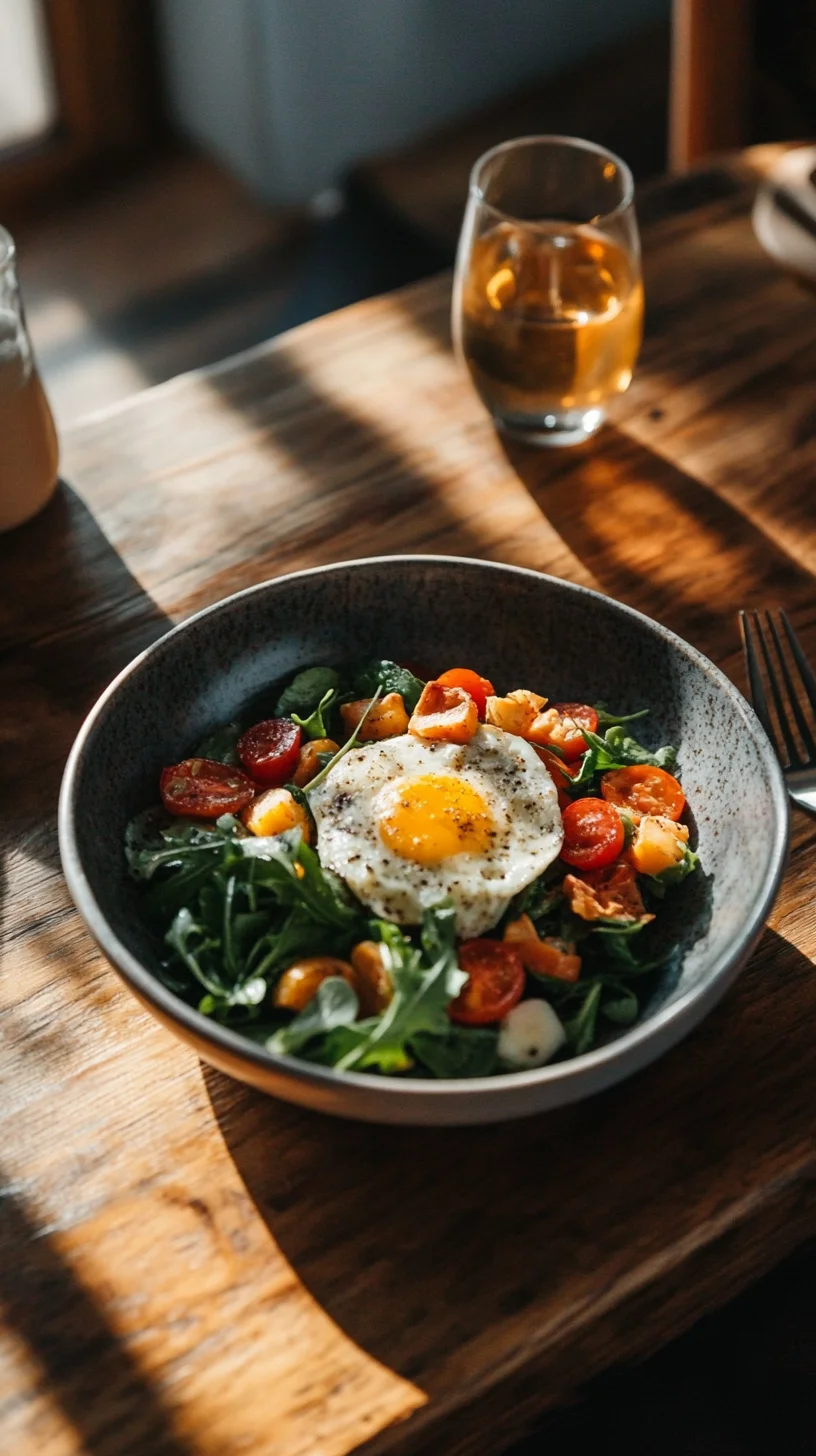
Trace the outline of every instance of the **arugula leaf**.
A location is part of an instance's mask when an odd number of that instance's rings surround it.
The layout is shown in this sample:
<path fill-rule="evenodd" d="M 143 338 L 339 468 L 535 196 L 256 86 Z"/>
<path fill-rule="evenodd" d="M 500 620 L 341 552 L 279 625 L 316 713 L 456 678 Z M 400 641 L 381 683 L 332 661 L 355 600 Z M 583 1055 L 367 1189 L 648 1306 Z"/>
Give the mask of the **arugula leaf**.
<path fill-rule="evenodd" d="M 218 1017 L 226 1011 L 236 1007 L 254 1008 L 262 1003 L 267 993 L 267 981 L 261 977 L 255 977 L 243 983 L 216 993 L 209 993 L 202 998 L 197 1008 L 203 1014 Z"/>
<path fill-rule="evenodd" d="M 131 873 L 137 879 L 151 881 L 145 903 L 148 914 L 156 920 L 170 920 L 182 906 L 190 902 L 208 883 L 218 868 L 240 839 L 248 837 L 247 832 L 233 815 L 224 815 L 213 825 L 196 820 L 174 819 L 161 828 L 153 848 L 147 847 L 141 850 L 125 847 Z"/>
<path fill-rule="evenodd" d="M 628 1026 L 634 1023 L 639 1013 L 639 1003 L 637 995 L 628 987 L 622 984 L 606 987 L 610 994 L 602 998 L 601 1005 L 601 1014 L 615 1025 Z"/>
<path fill-rule="evenodd" d="M 384 695 L 395 691 L 402 696 L 406 711 L 410 714 L 415 708 L 425 685 L 408 670 L 389 660 L 371 661 L 358 670 L 354 678 L 353 688 L 362 696 L 371 696 L 378 687 Z"/>
<path fill-rule="evenodd" d="M 540 922 L 550 919 L 555 912 L 559 912 L 564 904 L 563 883 L 564 865 L 559 865 L 556 879 L 549 878 L 553 870 L 546 871 L 516 896 L 511 905 L 507 918 L 516 919 L 525 913 L 530 916 L 537 928 Z"/>
<path fill-rule="evenodd" d="M 598 727 L 603 730 L 612 726 L 616 726 L 642 719 L 649 715 L 650 711 L 648 707 L 628 715 L 613 715 L 608 711 L 606 703 L 598 702 L 594 706 L 598 716 Z"/>
<path fill-rule="evenodd" d="M 181 864 L 192 850 L 194 859 L 198 857 L 198 851 L 219 848 L 223 845 L 224 834 L 215 827 L 195 820 L 179 819 L 172 820 L 160 809 L 151 809 L 137 816 L 128 824 L 125 835 L 125 854 L 131 874 L 136 880 L 148 881 L 163 865 Z"/>
<path fill-rule="evenodd" d="M 233 766 L 238 766 L 240 762 L 237 751 L 237 744 L 241 734 L 241 728 L 237 723 L 231 722 L 210 733 L 198 746 L 192 756 L 203 758 Z"/>
<path fill-rule="evenodd" d="M 593 968 L 598 967 L 597 978 L 604 984 L 615 982 L 622 978 L 640 977 L 663 968 L 672 958 L 676 951 L 676 945 L 659 945 L 653 954 L 648 954 L 648 940 L 645 954 L 637 955 L 638 937 L 647 927 L 645 923 L 635 921 L 626 925 L 596 924 L 588 940 L 583 943 L 588 962 Z"/>
<path fill-rule="evenodd" d="M 256 940 L 246 956 L 245 968 L 260 976 L 276 979 L 276 973 L 284 969 L 300 956 L 321 953 L 325 950 L 331 952 L 339 949 L 315 924 L 309 912 L 299 905 L 294 905 L 289 911 L 284 920 L 270 928 Z"/>
<path fill-rule="evenodd" d="M 567 1039 L 567 1043 L 574 1055 L 581 1055 L 591 1048 L 595 1040 L 596 1026 L 602 991 L 601 984 L 597 982 L 590 987 L 578 1013 L 564 1024 Z"/>
<path fill-rule="evenodd" d="M 328 1033 L 323 1039 L 312 1044 L 307 1053 L 309 1059 L 340 1070 L 345 1069 L 353 1053 L 366 1045 L 379 1019 L 375 1017 L 347 1026 L 337 1027 Z M 412 1069 L 415 1063 L 406 1048 L 396 1045 L 383 1045 L 378 1050 L 376 1062 L 366 1069 L 389 1075 L 403 1073 Z"/>
<path fill-rule="evenodd" d="M 316 1038 L 341 1027 L 349 1026 L 355 1021 L 359 1007 L 358 999 L 354 990 L 343 977 L 330 977 L 321 983 L 315 995 L 303 1010 L 295 1016 L 288 1026 L 281 1028 L 267 1041 L 267 1050 L 279 1054 L 293 1054 Z"/>
<path fill-rule="evenodd" d="M 621 767 L 636 764 L 646 764 L 668 769 L 674 766 L 676 759 L 676 749 L 669 744 L 653 752 L 649 751 L 625 732 L 623 726 L 614 725 L 608 728 L 601 743 L 611 755 L 617 759 L 617 766 Z M 589 742 L 594 739 L 596 735 L 591 735 Z"/>
<path fill-rule="evenodd" d="M 275 716 L 292 717 L 295 712 L 303 717 L 312 714 L 329 692 L 336 692 L 340 685 L 340 675 L 335 669 L 327 667 L 311 667 L 297 674 L 279 696 L 275 708 Z"/>
<path fill-rule="evenodd" d="M 180 909 L 195 901 L 197 894 L 204 889 L 211 880 L 214 872 L 223 857 L 223 848 L 216 848 L 214 852 L 207 853 L 192 861 L 188 860 L 170 876 L 159 878 L 149 889 L 144 902 L 148 917 L 157 922 L 164 922 L 173 918 Z"/>
<path fill-rule="evenodd" d="M 344 1055 L 336 1065 L 341 1069 L 390 1068 L 395 1058 L 404 1060 L 414 1036 L 421 1032 L 446 1036 L 450 1026 L 446 1008 L 459 992 L 467 979 L 467 974 L 459 968 L 453 943 L 452 907 L 447 901 L 425 912 L 423 919 L 422 950 L 415 948 L 396 925 L 384 921 L 374 922 L 387 952 L 388 968 L 395 992 L 387 1008 L 377 1020 L 368 1036 Z M 430 951 L 435 955 L 430 965 L 423 964 L 423 953 Z"/>
<path fill-rule="evenodd" d="M 127 827 L 125 837 L 125 854 L 132 877 L 141 881 L 151 881 L 157 871 L 174 867 L 191 868 L 201 862 L 203 856 L 208 856 L 210 863 L 222 852 L 225 845 L 247 833 L 239 821 L 230 816 L 222 816 L 214 825 L 193 819 L 172 818 L 160 809 L 151 809 L 135 817 Z"/>
<path fill-rule="evenodd" d="M 342 882 L 321 867 L 317 855 L 301 841 L 299 830 L 271 838 L 238 837 L 232 816 L 225 816 L 214 826 L 207 826 L 203 848 L 194 841 L 206 831 L 190 823 L 184 832 L 175 831 L 179 845 L 155 853 L 173 858 L 169 865 L 163 858 L 145 901 L 159 923 L 169 927 L 165 939 L 173 955 L 163 973 L 167 983 L 191 1000 L 197 984 L 208 993 L 198 1004 L 204 1013 L 219 1017 L 254 1016 L 276 974 L 300 954 L 346 954 L 366 929 L 362 912 Z M 177 983 L 177 968 L 188 980 Z"/>
<path fill-rule="evenodd" d="M 613 726 L 607 729 L 603 737 L 587 729 L 583 729 L 583 735 L 589 746 L 582 758 L 580 771 L 567 786 L 570 793 L 583 790 L 598 774 L 636 764 L 645 764 L 670 769 L 675 765 L 677 751 L 669 744 L 652 753 L 626 734 L 622 726 Z"/>
<path fill-rule="evenodd" d="M 208 937 L 202 926 L 195 921 L 188 907 L 183 907 L 178 912 L 165 938 L 167 944 L 174 950 L 188 970 L 200 983 L 204 988 L 215 996 L 220 995 L 224 988 L 216 977 L 212 977 L 204 967 L 203 958 L 207 951 L 218 949 L 218 940 L 213 937 Z"/>
<path fill-rule="evenodd" d="M 613 943 L 625 943 L 633 936 L 641 933 L 651 921 L 644 917 L 625 919 L 601 919 L 587 923 L 586 927 L 589 934 L 598 934 L 603 936 L 608 940 L 604 948 L 606 952 Z"/>
<path fill-rule="evenodd" d="M 293 710 L 290 714 L 291 720 L 300 727 L 309 739 L 321 739 L 329 736 L 325 719 L 325 715 L 337 700 L 338 695 L 335 688 L 329 688 L 323 696 L 315 709 L 306 717 Z"/>
<path fill-rule="evenodd" d="M 207 993 L 198 1003 L 198 1008 L 203 1014 L 221 1016 L 232 1008 L 255 1008 L 265 999 L 268 983 L 262 978 L 255 976 L 230 985 L 223 982 L 218 974 L 216 953 L 220 950 L 219 940 L 208 935 L 202 926 L 195 921 L 189 909 L 185 907 L 178 912 L 165 938 L 167 943 L 176 953 L 186 968 Z"/>
<path fill-rule="evenodd" d="M 460 1078 L 489 1076 L 496 1070 L 497 1063 L 498 1029 L 493 1027 L 474 1028 L 457 1027 L 451 1024 L 446 1034 L 418 1031 L 410 1037 L 410 1048 L 420 1062 L 438 1078 Z"/>
<path fill-rule="evenodd" d="M 423 952 L 429 961 L 433 962 L 442 956 L 455 957 L 456 911 L 452 901 L 445 899 L 424 915 L 421 931 L 421 943 Z"/>
<path fill-rule="evenodd" d="M 363 925 L 362 913 L 340 879 L 322 866 L 316 853 L 299 838 L 299 830 L 272 837 L 254 837 L 240 843 L 236 850 L 246 858 L 260 860 L 255 883 L 274 889 L 281 903 L 290 906 L 300 904 L 318 924 L 347 930 L 362 931 Z"/>

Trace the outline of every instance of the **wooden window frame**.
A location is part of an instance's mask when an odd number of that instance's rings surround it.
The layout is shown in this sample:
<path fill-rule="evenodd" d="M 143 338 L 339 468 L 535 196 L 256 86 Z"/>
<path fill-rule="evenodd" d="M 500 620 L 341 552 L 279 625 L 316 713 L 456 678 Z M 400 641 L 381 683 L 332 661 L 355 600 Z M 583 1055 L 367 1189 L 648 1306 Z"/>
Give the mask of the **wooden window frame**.
<path fill-rule="evenodd" d="M 709 154 L 745 146 L 749 140 L 752 79 L 752 53 L 755 17 L 753 0 L 673 0 L 669 135 L 669 165 L 672 172 L 682 172 Z"/>
<path fill-rule="evenodd" d="M 142 149 L 157 132 L 161 113 L 152 9 L 147 0 L 42 0 L 57 99 L 57 121 L 44 136 L 0 152 L 0 209 L 8 217 L 72 181 L 92 164 Z"/>

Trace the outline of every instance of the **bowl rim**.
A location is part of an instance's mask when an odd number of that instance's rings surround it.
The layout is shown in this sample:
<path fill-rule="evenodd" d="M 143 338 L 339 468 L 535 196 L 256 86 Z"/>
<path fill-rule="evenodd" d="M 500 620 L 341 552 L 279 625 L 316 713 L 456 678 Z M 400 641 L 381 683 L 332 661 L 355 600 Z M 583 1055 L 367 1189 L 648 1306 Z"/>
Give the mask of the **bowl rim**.
<path fill-rule="evenodd" d="M 594 1075 L 604 1086 L 626 1075 L 629 1063 L 639 1066 L 649 1059 L 648 1043 L 674 1043 L 699 1017 L 727 988 L 761 933 L 784 873 L 789 839 L 789 800 L 777 754 L 751 706 L 726 675 L 701 652 L 665 626 L 632 607 L 584 585 L 521 566 L 456 555 L 399 553 L 329 563 L 272 577 L 218 600 L 178 623 L 130 661 L 100 695 L 83 722 L 68 756 L 59 795 L 58 834 L 63 873 L 74 903 L 98 947 L 139 998 L 216 1051 L 308 1086 L 336 1090 L 348 1086 L 391 1099 L 456 1098 L 493 1094 L 496 1098 L 528 1088 L 558 1085 L 563 1091 L 558 1101 L 572 1100 L 567 1089 Z M 611 1042 L 569 1060 L 529 1070 L 458 1079 L 412 1078 L 406 1081 L 351 1071 L 339 1072 L 286 1055 L 274 1053 L 198 1012 L 165 986 L 118 938 L 98 903 L 83 868 L 75 830 L 77 783 L 82 760 L 90 739 L 125 681 L 139 672 L 145 662 L 166 654 L 189 628 L 258 594 L 302 580 L 363 569 L 385 564 L 454 566 L 512 575 L 549 584 L 612 608 L 665 642 L 700 669 L 731 701 L 757 746 L 770 786 L 775 822 L 767 869 L 752 909 L 733 941 L 718 955 L 704 980 Z"/>

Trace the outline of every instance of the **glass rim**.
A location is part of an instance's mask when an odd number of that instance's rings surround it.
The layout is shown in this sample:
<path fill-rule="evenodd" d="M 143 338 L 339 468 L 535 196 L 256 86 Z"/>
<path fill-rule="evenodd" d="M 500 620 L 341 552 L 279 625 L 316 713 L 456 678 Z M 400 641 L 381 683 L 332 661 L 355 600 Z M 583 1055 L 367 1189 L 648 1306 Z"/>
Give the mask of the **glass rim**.
<path fill-rule="evenodd" d="M 9 263 L 13 263 L 16 253 L 16 246 L 13 238 L 10 232 L 0 223 L 0 268 L 6 267 Z"/>
<path fill-rule="evenodd" d="M 614 163 L 621 173 L 624 183 L 624 195 L 615 207 L 606 212 L 595 214 L 576 227 L 608 222 L 631 207 L 634 201 L 635 186 L 632 171 L 626 162 L 615 153 L 599 144 L 577 137 L 565 134 L 526 134 L 500 143 L 488 149 L 472 165 L 469 180 L 469 196 L 477 199 L 481 205 L 497 217 L 524 227 L 533 228 L 543 226 L 542 222 L 521 218 L 496 206 L 487 200 L 478 178 L 485 165 L 495 157 L 514 148 L 543 143 L 556 143 L 592 153 Z"/>

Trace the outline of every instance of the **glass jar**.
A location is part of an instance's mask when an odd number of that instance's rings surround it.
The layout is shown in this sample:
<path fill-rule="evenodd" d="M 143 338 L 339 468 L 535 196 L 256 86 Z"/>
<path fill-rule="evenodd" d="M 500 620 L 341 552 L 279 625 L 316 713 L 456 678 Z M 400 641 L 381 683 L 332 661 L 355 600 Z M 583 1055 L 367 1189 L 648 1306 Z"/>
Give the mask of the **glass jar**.
<path fill-rule="evenodd" d="M 0 226 L 0 531 L 11 529 L 34 516 L 49 500 L 57 485 L 59 461 L 57 436 L 49 405 L 36 369 L 18 287 L 14 241 L 6 230 Z"/>

